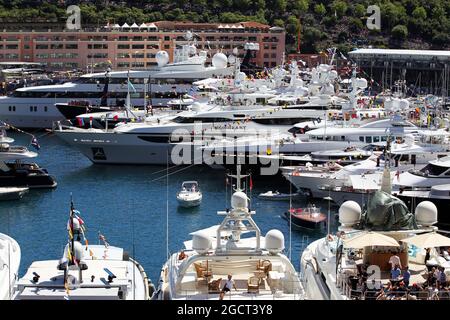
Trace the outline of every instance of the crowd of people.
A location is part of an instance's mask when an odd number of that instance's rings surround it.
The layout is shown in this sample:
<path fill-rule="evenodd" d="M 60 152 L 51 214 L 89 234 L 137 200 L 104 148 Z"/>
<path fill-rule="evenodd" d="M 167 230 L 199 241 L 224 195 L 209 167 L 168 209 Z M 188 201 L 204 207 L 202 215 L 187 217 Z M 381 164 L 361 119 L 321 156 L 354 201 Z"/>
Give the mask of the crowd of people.
<path fill-rule="evenodd" d="M 420 283 L 417 282 L 411 283 L 411 272 L 408 265 L 402 266 L 401 260 L 397 253 L 393 253 L 389 260 L 391 267 L 389 281 L 383 285 L 379 280 L 378 282 L 374 279 L 368 282 L 369 276 L 367 272 L 368 265 L 363 265 L 359 268 L 358 277 L 358 283 L 361 290 L 355 290 L 353 286 L 353 292 L 359 293 L 351 295 L 357 299 L 395 300 L 450 300 L 450 280 L 445 272 L 445 268 L 441 266 L 432 266 L 426 263 L 430 260 L 430 249 L 427 249 L 424 261 L 428 271 L 423 274 L 424 281 Z M 450 261 L 450 248 L 441 250 L 441 256 Z"/>

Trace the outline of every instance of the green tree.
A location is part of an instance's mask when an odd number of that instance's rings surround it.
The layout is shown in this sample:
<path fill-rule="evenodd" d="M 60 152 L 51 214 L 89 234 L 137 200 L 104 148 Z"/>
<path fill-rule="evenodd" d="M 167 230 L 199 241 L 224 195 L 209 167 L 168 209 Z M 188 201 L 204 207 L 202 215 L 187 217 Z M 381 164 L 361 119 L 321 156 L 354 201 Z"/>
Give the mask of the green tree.
<path fill-rule="evenodd" d="M 364 5 L 360 4 L 356 4 L 354 8 L 354 13 L 356 17 L 360 18 L 365 16 L 366 14 L 366 7 Z"/>
<path fill-rule="evenodd" d="M 415 8 L 412 14 L 414 18 L 423 20 L 427 19 L 427 14 L 426 10 L 422 7 L 421 6 L 416 8 Z"/>
<path fill-rule="evenodd" d="M 408 30 L 406 26 L 402 25 L 396 25 L 391 31 L 392 36 L 396 39 L 400 40 L 404 40 L 407 38 L 408 34 Z"/>
<path fill-rule="evenodd" d="M 336 14 L 340 17 L 344 16 L 348 9 L 347 3 L 343 1 L 337 0 L 332 3 L 331 8 L 334 14 L 335 11 L 336 13 Z"/>
<path fill-rule="evenodd" d="M 320 4 L 316 4 L 314 7 L 314 12 L 317 14 L 322 16 L 326 14 L 326 10 L 325 6 L 321 3 Z"/>

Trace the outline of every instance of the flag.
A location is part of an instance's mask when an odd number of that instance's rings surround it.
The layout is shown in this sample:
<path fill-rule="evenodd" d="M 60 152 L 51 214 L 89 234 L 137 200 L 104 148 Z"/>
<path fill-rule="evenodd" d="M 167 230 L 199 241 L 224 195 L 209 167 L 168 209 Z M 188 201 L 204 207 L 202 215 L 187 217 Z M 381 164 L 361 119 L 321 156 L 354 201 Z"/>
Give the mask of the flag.
<path fill-rule="evenodd" d="M 36 137 L 33 136 L 31 141 L 31 145 L 37 150 L 41 149 L 40 148 L 40 146 Z"/>
<path fill-rule="evenodd" d="M 84 125 L 84 119 L 82 118 L 78 118 L 77 116 L 78 125 L 81 127 L 85 126 Z"/>
<path fill-rule="evenodd" d="M 249 184 L 250 192 L 253 188 L 253 183 L 251 175 L 250 175 L 249 180 Z"/>
<path fill-rule="evenodd" d="M 395 175 L 396 176 L 398 181 L 399 181 L 400 172 L 398 169 Z"/>
<path fill-rule="evenodd" d="M 118 121 L 119 118 L 117 114 L 112 118 L 116 121 Z"/>
<path fill-rule="evenodd" d="M 130 89 L 131 87 L 131 91 L 132 89 L 135 94 L 137 92 L 134 86 L 131 82 L 132 81 L 128 80 L 128 88 Z"/>

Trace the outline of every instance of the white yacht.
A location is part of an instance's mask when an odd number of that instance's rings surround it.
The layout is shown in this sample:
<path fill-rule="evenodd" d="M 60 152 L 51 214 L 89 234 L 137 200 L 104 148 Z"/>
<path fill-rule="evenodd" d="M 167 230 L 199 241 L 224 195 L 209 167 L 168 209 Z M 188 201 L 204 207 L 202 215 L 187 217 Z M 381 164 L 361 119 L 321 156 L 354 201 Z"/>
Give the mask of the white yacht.
<path fill-rule="evenodd" d="M 387 193 L 379 192 L 368 204 L 368 209 L 363 212 L 357 203 L 350 201 L 344 203 L 339 210 L 339 219 L 340 225 L 338 233 L 334 235 L 330 234 L 325 237 L 310 243 L 301 256 L 301 262 L 304 285 L 307 299 L 326 300 L 377 299 L 377 294 L 382 286 L 387 286 L 391 279 L 391 267 L 388 262 L 393 252 L 397 252 L 403 266 L 408 266 L 411 273 L 410 284 L 416 283 L 422 285 L 426 280 L 424 276 L 428 271 L 424 262 L 425 248 L 412 246 L 407 243 L 414 237 L 422 237 L 426 235 L 444 237 L 436 234 L 438 230 L 434 225 L 437 221 L 437 208 L 428 201 L 423 202 L 415 208 L 415 212 L 411 213 L 403 202 Z M 409 292 L 418 299 L 427 299 L 431 298 L 430 292 L 426 291 L 418 292 Z M 405 292 L 389 292 L 398 299 L 406 299 Z M 433 257 L 438 255 L 434 249 L 430 252 Z"/>
<path fill-rule="evenodd" d="M 143 300 L 149 300 L 154 291 L 142 266 L 134 260 L 121 248 L 110 246 L 103 235 L 99 234 L 99 240 L 103 240 L 103 245 L 93 245 L 88 243 L 85 233 L 85 224 L 78 211 L 75 210 L 72 203 L 70 211 L 70 216 L 67 224 L 68 242 L 65 247 L 63 257 L 57 260 L 34 261 L 23 276 L 16 283 L 13 299 L 18 300 Z"/>
<path fill-rule="evenodd" d="M 177 200 L 180 206 L 188 208 L 189 207 L 194 207 L 200 205 L 202 200 L 202 194 L 198 185 L 197 181 L 186 181 L 182 183 L 182 188 L 177 194 Z"/>
<path fill-rule="evenodd" d="M 21 258 L 21 250 L 19 244 L 12 238 L 4 234 L 0 233 L 0 300 L 10 300 L 12 296 L 14 289 L 14 285 L 18 278 L 19 269 Z"/>
<path fill-rule="evenodd" d="M 206 66 L 207 52 L 203 51 L 198 52 L 195 46 L 188 44 L 176 50 L 173 64 L 169 62 L 169 56 L 167 52 L 163 51 L 158 52 L 156 56 L 158 67 L 149 70 L 137 71 L 114 71 L 103 73 L 87 74 L 82 76 L 77 80 L 62 84 L 21 88 L 14 91 L 11 96 L 0 97 L 0 119 L 17 127 L 32 128 L 52 128 L 53 122 L 66 119 L 55 106 L 56 103 L 63 103 L 73 100 L 84 100 L 93 105 L 117 105 L 120 100 L 125 100 L 130 87 L 132 87 L 131 102 L 134 106 L 144 107 L 147 103 L 147 92 L 151 98 L 150 102 L 154 106 L 164 106 L 169 101 L 188 92 L 194 82 L 201 79 L 218 76 L 224 76 L 233 74 L 233 67 L 227 67 L 227 57 L 221 53 L 216 53 L 212 60 L 212 66 Z"/>
<path fill-rule="evenodd" d="M 249 210 L 247 195 L 240 188 L 240 168 L 238 168 L 237 183 L 237 188 L 231 199 L 231 209 L 217 212 L 225 217 L 220 225 L 191 233 L 192 241 L 185 242 L 185 249 L 172 255 L 162 268 L 160 282 L 157 294 L 158 298 L 164 300 L 210 300 L 218 300 L 227 277 L 231 275 L 236 287 L 224 295 L 224 300 L 283 299 L 297 300 L 302 298 L 303 290 L 295 268 L 290 261 L 282 252 L 285 247 L 283 234 L 277 230 L 269 230 L 265 237 L 261 236 L 261 232 L 252 216 L 256 213 Z M 252 237 L 244 237 L 250 232 L 256 235 Z"/>

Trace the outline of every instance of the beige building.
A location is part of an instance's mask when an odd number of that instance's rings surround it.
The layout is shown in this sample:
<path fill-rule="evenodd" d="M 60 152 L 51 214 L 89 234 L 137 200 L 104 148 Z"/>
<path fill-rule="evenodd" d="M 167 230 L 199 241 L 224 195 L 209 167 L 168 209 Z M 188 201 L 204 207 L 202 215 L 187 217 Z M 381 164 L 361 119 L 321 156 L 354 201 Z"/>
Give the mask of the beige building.
<path fill-rule="evenodd" d="M 230 55 L 237 46 L 239 56 L 243 57 L 245 43 L 254 43 L 259 45 L 259 50 L 254 52 L 252 63 L 261 66 L 272 67 L 281 63 L 285 50 L 285 30 L 278 27 L 273 27 L 255 22 L 245 22 L 230 24 L 200 23 L 161 21 L 155 23 L 124 25 L 108 25 L 101 28 L 93 28 L 76 31 L 51 29 L 39 30 L 19 30 L 5 29 L 0 32 L 0 61 L 12 61 L 41 62 L 46 64 L 48 70 L 62 70 L 81 69 L 90 71 L 97 70 L 104 70 L 108 64 L 112 64 L 112 69 L 146 68 L 156 65 L 155 54 L 161 50 L 167 51 L 172 60 L 175 45 L 187 43 L 186 34 L 190 30 L 197 44 L 197 49 L 211 50 L 212 53 L 220 51 Z"/>

